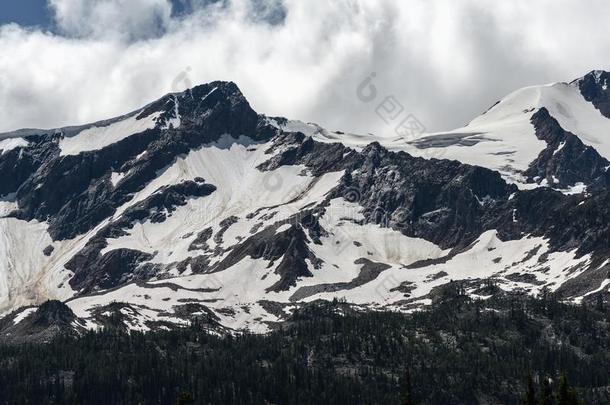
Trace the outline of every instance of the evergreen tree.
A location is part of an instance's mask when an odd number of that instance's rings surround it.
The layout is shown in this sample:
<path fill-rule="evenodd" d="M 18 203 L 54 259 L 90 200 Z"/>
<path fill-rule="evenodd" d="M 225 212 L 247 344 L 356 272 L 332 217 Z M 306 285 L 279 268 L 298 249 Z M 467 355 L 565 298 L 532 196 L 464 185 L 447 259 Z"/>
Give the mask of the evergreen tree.
<path fill-rule="evenodd" d="M 536 405 L 538 404 L 538 400 L 536 395 L 536 391 L 533 379 L 532 379 L 531 375 L 528 375 L 526 393 L 524 401 L 524 405 Z"/>
<path fill-rule="evenodd" d="M 604 312 L 604 305 L 603 296 L 601 293 L 597 295 L 596 302 L 596 309 L 601 312 Z"/>
<path fill-rule="evenodd" d="M 193 398 L 191 394 L 182 392 L 179 396 L 176 402 L 176 405 L 190 405 L 195 403 Z"/>
<path fill-rule="evenodd" d="M 88 332 L 79 338 L 62 336 L 46 344 L 0 345 L 0 404 L 82 404 L 93 405 L 124 404 L 232 404 L 369 403 L 412 404 L 421 399 L 431 404 L 476 403 L 475 393 L 479 392 L 495 403 L 516 403 L 553 405 L 578 404 L 577 395 L 564 375 L 557 383 L 517 378 L 526 366 L 533 375 L 560 375 L 560 370 L 578 378 L 581 396 L 592 403 L 607 403 L 605 387 L 610 379 L 610 325 L 603 314 L 591 307 L 576 307 L 554 300 L 553 320 L 547 313 L 551 300 L 544 303 L 539 299 L 505 295 L 477 301 L 464 299 L 461 306 L 454 305 L 455 295 L 446 302 L 410 314 L 356 311 L 347 304 L 314 303 L 295 310 L 294 316 L 280 328 L 263 335 L 241 334 L 219 335 L 207 332 L 205 321 L 183 329 L 142 333 L 116 328 Z M 548 330 L 567 344 L 549 345 L 546 339 Z M 582 330 L 583 311 L 591 327 Z M 511 306 L 516 316 L 510 317 Z"/>
<path fill-rule="evenodd" d="M 577 395 L 574 389 L 570 387 L 565 372 L 561 376 L 558 391 L 557 397 L 557 401 L 558 405 L 578 405 L 579 403 Z"/>
<path fill-rule="evenodd" d="M 541 398 L 539 404 L 542 405 L 555 405 L 554 397 L 552 388 L 550 382 L 548 378 L 545 378 L 542 383 Z"/>
<path fill-rule="evenodd" d="M 415 405 L 415 402 L 413 398 L 411 379 L 411 376 L 409 368 L 407 368 L 402 384 L 401 405 Z"/>

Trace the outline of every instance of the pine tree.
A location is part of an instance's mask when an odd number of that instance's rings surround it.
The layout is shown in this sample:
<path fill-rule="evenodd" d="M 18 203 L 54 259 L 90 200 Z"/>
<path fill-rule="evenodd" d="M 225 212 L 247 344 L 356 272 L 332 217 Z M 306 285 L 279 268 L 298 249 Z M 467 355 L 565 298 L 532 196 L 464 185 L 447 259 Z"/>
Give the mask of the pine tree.
<path fill-rule="evenodd" d="M 549 379 L 545 378 L 543 381 L 542 385 L 541 398 L 539 404 L 542 405 L 553 405 L 555 404 L 554 397 L 551 385 L 550 384 Z"/>
<path fill-rule="evenodd" d="M 603 312 L 604 312 L 604 307 L 603 296 L 601 293 L 597 295 L 596 308 L 598 311 Z"/>
<path fill-rule="evenodd" d="M 405 376 L 402 384 L 401 405 L 415 405 L 412 392 L 411 377 L 409 368 L 405 371 Z"/>
<path fill-rule="evenodd" d="M 527 389 L 524 401 L 524 405 L 536 405 L 538 404 L 538 400 L 536 395 L 536 391 L 533 379 L 532 379 L 531 375 L 528 375 L 527 380 Z"/>
<path fill-rule="evenodd" d="M 558 405 L 578 405 L 579 403 L 576 393 L 573 388 L 571 388 L 568 382 L 567 377 L 564 372 L 561 376 L 557 395 L 558 401 Z"/>
<path fill-rule="evenodd" d="M 194 403 L 194 400 L 192 396 L 188 393 L 181 393 L 178 398 L 176 402 L 177 405 L 189 405 Z"/>

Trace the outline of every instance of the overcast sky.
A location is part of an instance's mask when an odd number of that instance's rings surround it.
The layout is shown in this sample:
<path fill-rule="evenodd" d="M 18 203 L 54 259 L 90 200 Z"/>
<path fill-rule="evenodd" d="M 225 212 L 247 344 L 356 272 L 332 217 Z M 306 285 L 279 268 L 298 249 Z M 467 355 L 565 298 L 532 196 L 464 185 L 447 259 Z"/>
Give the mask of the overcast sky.
<path fill-rule="evenodd" d="M 169 92 L 184 89 L 187 85 L 217 80 L 235 81 L 258 112 L 316 122 L 331 129 L 387 134 L 393 130 L 375 115 L 375 107 L 384 97 L 392 95 L 432 132 L 462 126 L 509 92 L 528 85 L 571 80 L 593 69 L 610 69 L 610 36 L 607 32 L 610 4 L 607 0 L 515 0 L 504 2 L 487 0 L 77 0 L 3 0 L 0 13 L 0 132 L 25 127 L 52 128 L 107 118 L 129 112 Z M 368 103 L 357 95 L 358 85 L 373 72 L 377 97 Z"/>

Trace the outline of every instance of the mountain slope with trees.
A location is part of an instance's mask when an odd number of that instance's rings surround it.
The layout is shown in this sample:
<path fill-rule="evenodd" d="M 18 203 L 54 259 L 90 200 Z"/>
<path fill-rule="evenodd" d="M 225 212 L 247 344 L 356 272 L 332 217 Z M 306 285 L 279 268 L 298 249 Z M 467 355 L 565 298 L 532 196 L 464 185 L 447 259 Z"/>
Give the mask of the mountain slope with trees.
<path fill-rule="evenodd" d="M 241 334 L 220 336 L 205 332 L 197 324 L 181 329 L 143 334 L 109 326 L 99 332 L 88 332 L 80 338 L 60 336 L 48 344 L 8 345 L 0 347 L 0 403 L 60 404 L 64 403 L 169 404 L 308 404 L 331 403 L 360 404 L 552 404 L 607 403 L 610 399 L 610 312 L 602 300 L 592 305 L 571 306 L 560 303 L 550 294 L 536 298 L 516 293 L 499 293 L 487 300 L 475 300 L 464 294 L 462 284 L 454 282 L 436 291 L 435 303 L 430 309 L 409 314 L 367 311 L 340 301 L 316 302 L 301 308 L 285 323 L 266 335 Z"/>

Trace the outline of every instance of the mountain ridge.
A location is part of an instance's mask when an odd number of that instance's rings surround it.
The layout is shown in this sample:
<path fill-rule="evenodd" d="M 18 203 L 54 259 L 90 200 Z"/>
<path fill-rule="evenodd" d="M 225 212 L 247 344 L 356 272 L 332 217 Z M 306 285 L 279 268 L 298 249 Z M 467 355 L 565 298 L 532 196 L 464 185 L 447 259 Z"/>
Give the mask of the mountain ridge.
<path fill-rule="evenodd" d="M 281 322 L 301 304 L 312 300 L 341 298 L 370 309 L 383 308 L 406 311 L 429 304 L 432 290 L 452 280 L 463 280 L 470 295 L 491 277 L 505 290 L 519 289 L 535 295 L 549 289 L 576 303 L 599 294 L 607 294 L 610 253 L 605 243 L 610 236 L 610 193 L 606 145 L 597 150 L 591 140 L 603 141 L 604 120 L 599 133 L 580 119 L 595 110 L 602 120 L 606 91 L 603 73 L 592 73 L 570 84 L 543 86 L 547 105 L 557 96 L 557 105 L 531 110 L 528 89 L 505 98 L 464 129 L 442 134 L 426 134 L 417 140 L 382 139 L 328 131 L 318 126 L 256 113 L 234 82 L 213 82 L 168 95 L 125 116 L 71 129 L 27 136 L 0 149 L 0 250 L 4 256 L 0 265 L 0 312 L 23 323 L 18 307 L 42 304 L 47 298 L 63 301 L 87 329 L 105 324 L 105 309 L 118 302 L 127 329 L 146 330 L 187 324 L 195 316 L 206 314 L 215 318 L 214 327 L 265 332 L 272 323 Z M 505 170 L 496 167 L 510 155 L 510 135 L 536 146 L 524 171 L 515 171 L 522 161 Z M 466 159 L 452 159 L 479 150 L 486 152 Z M 425 155 L 429 149 L 443 149 L 442 154 Z"/>

